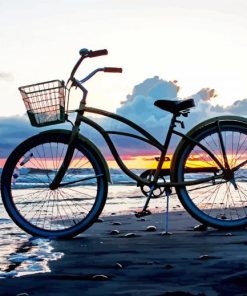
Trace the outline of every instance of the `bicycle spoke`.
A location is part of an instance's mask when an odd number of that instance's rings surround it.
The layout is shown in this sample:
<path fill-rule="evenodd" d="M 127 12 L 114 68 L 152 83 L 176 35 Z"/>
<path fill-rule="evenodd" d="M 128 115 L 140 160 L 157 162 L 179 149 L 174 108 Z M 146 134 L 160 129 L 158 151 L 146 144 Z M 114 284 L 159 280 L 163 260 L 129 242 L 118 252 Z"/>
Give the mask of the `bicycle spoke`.
<path fill-rule="evenodd" d="M 218 179 L 211 183 L 201 184 L 186 187 L 186 191 L 182 190 L 181 194 L 188 193 L 189 198 L 193 203 L 196 208 L 216 221 L 221 221 L 226 225 L 232 221 L 236 221 L 247 218 L 247 133 L 247 129 L 239 130 L 238 127 L 229 128 L 221 123 L 221 136 L 217 128 L 213 129 L 209 134 L 203 135 L 199 141 L 225 166 L 226 161 L 233 173 L 229 179 Z M 222 173 L 224 178 L 224 173 L 220 170 L 215 162 L 202 148 L 195 144 L 190 149 L 184 159 L 183 170 L 183 180 L 186 181 L 206 178 L 213 173 L 217 175 Z M 212 168 L 212 172 L 210 174 L 210 168 Z"/>
<path fill-rule="evenodd" d="M 80 149 L 75 149 L 72 159 L 58 190 L 50 190 L 49 185 L 63 162 L 67 149 L 66 144 L 53 140 L 31 147 L 20 159 L 16 168 L 18 174 L 13 177 L 13 183 L 11 187 L 12 198 L 17 210 L 24 219 L 36 227 L 50 231 L 57 231 L 69 229 L 82 222 L 90 212 L 95 203 L 95 199 L 98 193 L 98 184 L 103 177 L 103 173 L 96 173 L 94 168 L 90 160 Z"/>

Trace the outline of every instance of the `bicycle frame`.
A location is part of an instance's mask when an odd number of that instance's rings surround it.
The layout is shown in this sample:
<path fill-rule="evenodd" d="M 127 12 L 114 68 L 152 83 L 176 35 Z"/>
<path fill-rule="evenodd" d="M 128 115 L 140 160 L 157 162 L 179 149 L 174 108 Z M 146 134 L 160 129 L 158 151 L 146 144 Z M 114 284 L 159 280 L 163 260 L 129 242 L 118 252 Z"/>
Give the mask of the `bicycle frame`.
<path fill-rule="evenodd" d="M 197 145 L 207 153 L 215 162 L 220 168 L 224 173 L 225 168 L 214 155 L 207 148 L 197 141 L 186 135 L 173 129 L 176 127 L 176 119 L 178 115 L 174 114 L 171 121 L 165 141 L 163 145 L 149 133 L 135 123 L 117 114 L 113 113 L 103 110 L 91 107 L 83 106 L 83 109 L 77 110 L 78 114 L 77 121 L 77 125 L 82 122 L 90 126 L 99 132 L 102 136 L 106 142 L 114 158 L 121 169 L 131 178 L 135 180 L 139 184 L 150 185 L 150 181 L 147 180 L 140 177 L 131 171 L 124 163 L 121 159 L 118 152 L 109 135 L 118 135 L 130 137 L 140 140 L 149 144 L 161 151 L 161 156 L 158 163 L 156 171 L 158 177 L 169 146 L 170 140 L 173 134 L 177 135 L 190 141 Z M 121 122 L 127 125 L 140 133 L 143 136 L 139 136 L 131 133 L 115 131 L 107 131 L 98 124 L 92 120 L 78 113 L 84 113 L 85 112 L 102 115 L 116 120 Z M 223 174 L 221 174 L 216 176 L 212 177 L 203 178 L 191 181 L 181 182 L 172 182 L 158 183 L 162 186 L 172 187 L 181 186 L 190 186 L 199 184 L 211 181 L 222 178 Z"/>
<path fill-rule="evenodd" d="M 174 113 L 171 121 L 165 141 L 163 145 L 149 133 L 135 123 L 117 114 L 91 107 L 87 107 L 86 104 L 87 90 L 82 84 L 88 80 L 100 71 L 122 73 L 122 68 L 99 68 L 95 70 L 83 79 L 79 80 L 75 79 L 74 75 L 84 58 L 90 56 L 97 56 L 107 54 L 106 50 L 91 52 L 84 49 L 80 51 L 81 57 L 74 67 L 66 86 L 71 82 L 71 86 L 68 90 L 68 101 L 71 87 L 77 87 L 82 91 L 83 95 L 78 110 L 73 110 L 78 113 L 73 127 L 70 142 L 63 162 L 54 179 L 50 185 L 51 190 L 58 188 L 73 156 L 75 139 L 78 137 L 79 129 L 81 122 L 83 122 L 98 131 L 102 136 L 106 142 L 114 158 L 121 169 L 131 178 L 138 182 L 136 183 L 150 186 L 151 182 L 133 173 L 124 163 L 119 155 L 117 150 L 110 137 L 111 134 L 132 137 L 147 143 L 160 150 L 161 154 L 159 160 L 152 183 L 157 183 L 162 166 L 167 153 L 171 138 L 173 134 L 185 139 L 197 145 L 211 157 L 222 171 L 221 174 L 211 177 L 203 178 L 191 181 L 179 182 L 169 182 L 159 183 L 160 186 L 170 187 L 185 186 L 190 186 L 217 180 L 224 177 L 226 173 L 228 165 L 224 145 L 221 140 L 222 151 L 224 155 L 225 168 L 211 151 L 194 139 L 187 135 L 175 130 L 176 123 L 182 123 L 176 120 L 176 118 L 183 114 L 182 112 Z M 115 131 L 106 131 L 94 121 L 84 116 L 84 112 L 102 115 L 114 119 L 123 123 L 134 129 L 143 136 L 140 136 L 130 133 Z M 220 135 L 221 133 L 219 121 L 216 122 Z"/>

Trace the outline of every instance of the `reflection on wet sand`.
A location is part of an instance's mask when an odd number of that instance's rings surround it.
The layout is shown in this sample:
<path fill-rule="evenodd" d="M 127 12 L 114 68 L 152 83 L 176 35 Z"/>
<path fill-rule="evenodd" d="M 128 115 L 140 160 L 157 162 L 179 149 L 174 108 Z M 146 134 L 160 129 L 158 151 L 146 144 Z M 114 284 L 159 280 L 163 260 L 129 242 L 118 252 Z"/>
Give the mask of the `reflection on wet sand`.
<path fill-rule="evenodd" d="M 1 239 L 0 248 L 0 278 L 13 277 L 17 277 L 30 274 L 48 272 L 50 271 L 48 263 L 51 261 L 60 259 L 64 253 L 54 252 L 53 251 L 50 240 L 41 238 L 33 238 L 22 231 L 8 218 L 1 205 L 0 206 L 0 216 L 5 218 L 0 218 L 0 235 Z"/>

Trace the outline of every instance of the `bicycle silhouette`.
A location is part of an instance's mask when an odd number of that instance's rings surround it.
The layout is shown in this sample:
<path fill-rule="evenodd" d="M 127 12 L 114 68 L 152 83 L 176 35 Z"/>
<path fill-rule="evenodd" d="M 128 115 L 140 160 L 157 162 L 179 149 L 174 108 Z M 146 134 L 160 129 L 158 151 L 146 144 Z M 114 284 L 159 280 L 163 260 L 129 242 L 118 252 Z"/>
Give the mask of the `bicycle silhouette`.
<path fill-rule="evenodd" d="M 245 172 L 247 164 L 247 119 L 236 116 L 222 116 L 209 119 L 199 124 L 185 134 L 175 129 L 177 125 L 184 127 L 184 122 L 178 117 L 187 117 L 195 105 L 193 99 L 177 101 L 158 100 L 153 104 L 163 110 L 171 113 L 172 117 L 164 143 L 161 143 L 145 130 L 133 122 L 119 115 L 99 109 L 86 106 L 87 91 L 83 84 L 98 72 L 122 73 L 122 69 L 109 67 L 97 69 L 81 80 L 75 79 L 75 74 L 82 61 L 86 58 L 90 58 L 107 54 L 107 50 L 91 51 L 83 48 L 66 84 L 58 80 L 19 87 L 32 125 L 38 127 L 46 126 L 67 121 L 72 124 L 72 130 L 58 129 L 44 131 L 24 141 L 8 157 L 1 176 L 1 190 L 3 203 L 9 215 L 18 226 L 32 235 L 55 238 L 73 237 L 90 227 L 97 220 L 103 209 L 107 198 L 108 184 L 111 180 L 108 164 L 99 149 L 84 135 L 78 133 L 81 123 L 91 126 L 102 135 L 118 165 L 126 174 L 137 182 L 147 199 L 142 211 L 135 214 L 139 217 L 150 214 L 148 207 L 150 199 L 166 195 L 167 199 L 167 214 L 166 223 L 168 223 L 169 198 L 174 187 L 179 199 L 186 210 L 197 220 L 207 225 L 220 229 L 233 229 L 245 227 L 247 223 L 247 190 Z M 109 135 L 118 135 L 131 137 L 152 145 L 160 151 L 160 155 L 157 159 L 157 167 L 144 172 L 139 176 L 126 167 Z M 117 131 L 106 131 L 97 123 L 85 116 L 85 113 L 99 114 L 121 122 L 137 131 L 140 135 Z M 79 88 L 83 93 L 78 110 L 68 111 L 70 91 L 74 87 Z M 176 148 L 169 168 L 163 168 L 172 135 L 180 136 L 181 140 Z M 68 116 L 70 112 L 77 112 L 75 121 L 71 122 Z"/>

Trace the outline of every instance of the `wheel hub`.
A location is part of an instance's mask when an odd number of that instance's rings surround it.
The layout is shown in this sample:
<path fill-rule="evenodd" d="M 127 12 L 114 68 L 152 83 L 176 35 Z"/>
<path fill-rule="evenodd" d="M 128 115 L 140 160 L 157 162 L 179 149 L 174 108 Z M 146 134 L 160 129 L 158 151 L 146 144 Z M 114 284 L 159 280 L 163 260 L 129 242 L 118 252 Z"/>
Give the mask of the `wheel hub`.
<path fill-rule="evenodd" d="M 233 171 L 229 169 L 225 171 L 224 178 L 226 181 L 230 181 L 230 180 L 234 179 L 234 171 Z"/>
<path fill-rule="evenodd" d="M 224 178 L 226 181 L 231 183 L 235 189 L 236 190 L 238 190 L 238 187 L 235 180 L 235 176 L 234 171 L 233 171 L 229 169 L 230 170 L 226 170 Z"/>

